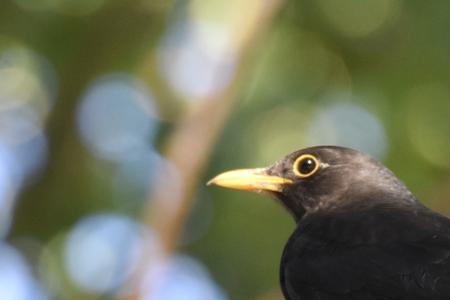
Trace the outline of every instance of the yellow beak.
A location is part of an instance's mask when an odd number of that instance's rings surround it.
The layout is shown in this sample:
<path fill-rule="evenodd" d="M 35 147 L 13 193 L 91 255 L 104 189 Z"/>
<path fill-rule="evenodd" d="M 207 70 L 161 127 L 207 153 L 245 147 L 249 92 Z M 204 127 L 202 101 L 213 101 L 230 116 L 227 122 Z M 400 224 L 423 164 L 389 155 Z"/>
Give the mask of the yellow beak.
<path fill-rule="evenodd" d="M 292 184 L 292 180 L 276 176 L 269 175 L 266 173 L 266 169 L 262 168 L 256 169 L 246 169 L 234 170 L 222 173 L 210 180 L 206 185 L 210 185 L 212 184 L 228 188 L 258 192 L 259 191 L 270 191 L 281 192 L 284 184 Z"/>

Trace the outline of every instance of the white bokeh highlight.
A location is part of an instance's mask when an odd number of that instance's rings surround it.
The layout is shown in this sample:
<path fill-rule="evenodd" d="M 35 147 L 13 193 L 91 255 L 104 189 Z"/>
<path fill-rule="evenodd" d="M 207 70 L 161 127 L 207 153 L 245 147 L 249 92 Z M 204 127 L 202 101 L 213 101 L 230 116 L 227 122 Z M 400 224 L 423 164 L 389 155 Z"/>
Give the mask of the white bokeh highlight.
<path fill-rule="evenodd" d="M 211 96 L 222 91 L 230 83 L 236 67 L 237 57 L 232 45 L 232 38 L 230 28 L 222 23 L 215 23 L 204 21 L 188 19 L 184 18 L 172 23 L 161 44 L 159 51 L 159 64 L 162 72 L 173 89 L 187 99 L 199 98 Z"/>
<path fill-rule="evenodd" d="M 31 268 L 30 268 L 22 255 L 14 248 L 4 243 L 0 243 L 0 299 L 11 300 L 45 300 L 49 299 L 46 292 L 33 276 Z"/>
<path fill-rule="evenodd" d="M 384 157 L 388 148 L 388 142 L 385 130 L 381 121 L 372 113 L 358 105 L 348 102 L 337 102 L 323 107 L 317 111 L 310 124 L 307 131 L 307 136 L 308 144 L 313 145 L 339 145 L 355 149 L 369 154 L 379 159 Z"/>
<path fill-rule="evenodd" d="M 17 190 L 17 185 L 14 183 L 13 178 L 11 164 L 11 154 L 5 147 L 0 144 L 0 237 L 5 237 L 9 230 L 11 223 L 12 216 L 12 212 L 14 205 L 14 201 Z"/>
<path fill-rule="evenodd" d="M 14 207 L 15 195 L 23 186 L 33 180 L 46 164 L 48 152 L 48 145 L 44 130 L 45 123 L 54 105 L 58 88 L 58 81 L 54 68 L 46 58 L 25 47 L 11 47 L 0 50 L 0 175 L 1 179 L 0 188 L 0 234 L 3 238 L 7 234 Z"/>
<path fill-rule="evenodd" d="M 64 262 L 67 272 L 74 283 L 81 289 L 88 292 L 101 294 L 116 291 L 131 275 L 136 270 L 138 262 L 144 248 L 144 243 L 145 233 L 140 225 L 130 218 L 122 215 L 114 214 L 100 214 L 87 217 L 78 222 L 69 234 L 65 244 L 64 255 Z"/>
<path fill-rule="evenodd" d="M 135 153 L 147 148 L 156 131 L 157 123 L 156 111 L 153 98 L 149 90 L 142 82 L 135 78 L 124 74 L 115 74 L 101 77 L 92 84 L 84 95 L 77 116 L 79 130 L 83 141 L 89 150 L 98 158 L 113 161 L 120 161 Z"/>
<path fill-rule="evenodd" d="M 179 255 L 170 258 L 166 261 L 162 261 L 157 265 L 152 265 L 149 269 L 142 286 L 141 297 L 142 300 L 227 300 L 228 298 L 219 286 L 214 282 L 206 268 L 198 261 L 191 257 L 183 255 Z"/>
<path fill-rule="evenodd" d="M 38 54 L 27 48 L 16 47 L 14 48 L 8 48 L 0 52 L 0 111 L 10 110 L 25 107 L 32 110 L 39 120 L 44 121 L 54 104 L 58 86 L 57 77 L 54 69 L 50 62 Z"/>

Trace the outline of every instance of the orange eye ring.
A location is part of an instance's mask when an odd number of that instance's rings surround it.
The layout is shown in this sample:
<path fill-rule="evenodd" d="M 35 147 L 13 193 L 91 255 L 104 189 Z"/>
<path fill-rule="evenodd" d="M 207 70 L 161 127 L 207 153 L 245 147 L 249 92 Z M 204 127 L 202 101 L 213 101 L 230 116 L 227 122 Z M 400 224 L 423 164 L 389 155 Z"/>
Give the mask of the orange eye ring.
<path fill-rule="evenodd" d="M 315 174 L 318 170 L 320 166 L 320 163 L 318 159 L 314 156 L 310 154 L 303 154 L 296 159 L 293 165 L 293 171 L 295 175 L 301 178 L 307 178 Z"/>

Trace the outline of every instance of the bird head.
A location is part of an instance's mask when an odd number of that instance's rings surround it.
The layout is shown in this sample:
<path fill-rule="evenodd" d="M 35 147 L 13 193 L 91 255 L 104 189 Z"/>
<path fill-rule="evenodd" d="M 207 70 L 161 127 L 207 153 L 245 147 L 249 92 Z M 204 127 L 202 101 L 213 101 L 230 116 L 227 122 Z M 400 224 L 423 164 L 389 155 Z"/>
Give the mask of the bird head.
<path fill-rule="evenodd" d="M 412 203 L 416 201 L 414 197 L 404 185 L 393 173 L 376 160 L 358 151 L 346 148 L 333 146 L 320 146 L 304 149 L 293 152 L 271 166 L 266 168 L 246 169 L 234 170 L 222 173 L 207 183 L 224 187 L 261 193 L 268 193 L 280 201 L 294 217 L 298 221 L 306 214 L 311 214 L 321 211 L 327 211 L 347 207 L 348 205 L 357 206 L 363 205 L 368 206 L 384 201 Z"/>

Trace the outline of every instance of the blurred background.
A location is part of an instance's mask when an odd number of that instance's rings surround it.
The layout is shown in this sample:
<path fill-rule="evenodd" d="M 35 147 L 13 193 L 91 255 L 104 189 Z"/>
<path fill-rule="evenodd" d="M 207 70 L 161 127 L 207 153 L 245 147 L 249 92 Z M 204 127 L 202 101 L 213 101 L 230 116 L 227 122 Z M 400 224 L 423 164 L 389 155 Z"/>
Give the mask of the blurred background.
<path fill-rule="evenodd" d="M 148 0 L 0 0 L 0 300 L 90 299 L 223 300 L 233 299 L 282 300 L 278 285 L 278 268 L 282 249 L 294 227 L 293 219 L 275 202 L 257 195 L 204 186 L 206 181 L 219 172 L 235 168 L 267 166 L 293 150 L 319 144 L 336 144 L 360 149 L 380 159 L 396 173 L 426 205 L 450 215 L 450 1 L 355 0 L 333 1 L 234 0 L 186 1 Z"/>

